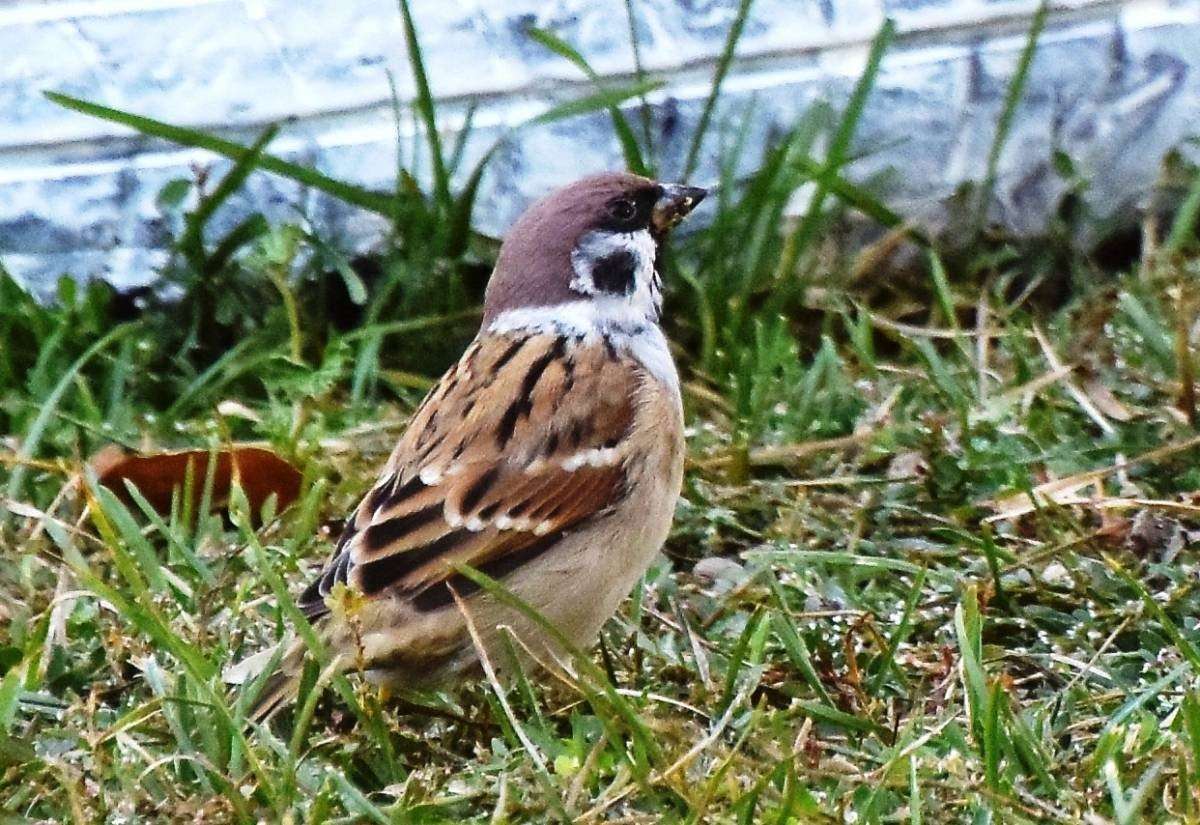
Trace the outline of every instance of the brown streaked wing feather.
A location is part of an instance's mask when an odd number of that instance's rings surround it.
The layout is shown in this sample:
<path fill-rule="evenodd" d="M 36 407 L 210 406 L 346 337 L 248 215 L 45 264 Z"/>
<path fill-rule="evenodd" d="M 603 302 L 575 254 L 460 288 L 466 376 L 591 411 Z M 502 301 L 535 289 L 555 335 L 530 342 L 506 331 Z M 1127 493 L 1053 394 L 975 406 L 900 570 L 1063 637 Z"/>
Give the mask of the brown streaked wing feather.
<path fill-rule="evenodd" d="M 392 455 L 382 479 L 360 504 L 327 567 L 302 598 L 302 607 L 319 615 L 324 597 L 339 580 L 353 585 L 369 596 L 398 591 L 414 597 L 443 584 L 454 575 L 454 564 L 464 563 L 505 574 L 548 549 L 567 532 L 618 503 L 625 490 L 623 439 L 633 425 L 637 388 L 644 375 L 633 361 L 614 354 L 610 347 L 552 335 L 515 333 L 478 338 L 424 400 Z M 428 594 L 414 602 L 420 607 L 447 603 L 443 596 Z"/>

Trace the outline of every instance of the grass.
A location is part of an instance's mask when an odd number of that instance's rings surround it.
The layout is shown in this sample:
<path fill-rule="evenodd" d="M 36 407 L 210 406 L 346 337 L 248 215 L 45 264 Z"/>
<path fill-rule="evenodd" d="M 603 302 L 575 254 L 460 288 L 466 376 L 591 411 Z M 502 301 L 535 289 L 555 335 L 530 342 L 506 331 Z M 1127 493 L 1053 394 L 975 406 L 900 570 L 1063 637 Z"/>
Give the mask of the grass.
<path fill-rule="evenodd" d="M 1185 299 L 1200 269 L 1195 185 L 1163 243 L 1136 266 L 1101 269 L 1084 253 L 1036 248 L 987 233 L 951 257 L 841 175 L 889 30 L 885 29 L 847 109 L 816 108 L 764 153 L 758 173 L 739 181 L 727 171 L 708 227 L 678 240 L 668 260 L 668 326 L 684 376 L 690 447 L 687 478 L 666 552 L 592 649 L 573 652 L 573 673 L 466 684 L 458 691 L 385 702 L 356 678 L 330 677 L 316 643 L 307 702 L 271 729 L 245 722 L 252 689 L 229 691 L 220 670 L 303 624 L 292 600 L 393 445 L 417 399 L 472 335 L 492 244 L 469 231 L 474 188 L 483 168 L 456 173 L 456 150 L 441 143 L 432 95 L 417 100 L 436 184 L 427 194 L 404 169 L 394 193 L 365 192 L 269 156 L 270 130 L 251 148 L 60 96 L 65 105 L 230 157 L 232 167 L 216 184 L 171 183 L 159 203 L 180 241 L 164 276 L 184 297 L 168 310 L 151 294 L 139 308 L 102 287 L 62 282 L 55 304 L 44 307 L 0 276 L 0 560 L 0 806 L 6 821 L 539 822 L 543 821 L 714 822 L 1187 821 L 1200 817 L 1200 554 L 1194 375 L 1196 304 Z M 253 514 L 236 492 L 225 515 L 181 501 L 167 517 L 98 488 L 85 462 L 101 445 L 217 447 L 234 440 L 264 440 L 303 469 L 305 494 L 288 511 Z M 394 239 L 376 260 L 351 259 L 302 223 L 273 226 L 254 216 L 219 238 L 207 222 L 253 170 L 285 175 L 394 219 Z M 632 126 L 623 107 L 659 82 L 641 75 L 634 84 L 563 103 L 547 117 L 607 116 L 630 164 L 659 167 L 649 116 Z M 839 252 L 839 222 L 852 210 L 884 224 L 882 240 L 855 255 Z M 728 171 L 745 141 L 708 106 L 699 153 L 720 151 Z M 900 242 L 924 244 L 915 270 L 876 275 Z M 811 182 L 824 195 L 797 221 L 784 211 L 795 190 Z M 530 35 L 593 77 L 582 54 L 547 32 Z M 413 64 L 421 64 L 416 25 L 402 5 Z M 1020 103 L 1023 70 L 1007 95 L 1006 120 Z M 737 23 L 714 82 L 716 90 L 736 47 Z M 189 480 L 209 500 L 212 478 Z M 502 586 L 464 570 L 504 599 Z"/>

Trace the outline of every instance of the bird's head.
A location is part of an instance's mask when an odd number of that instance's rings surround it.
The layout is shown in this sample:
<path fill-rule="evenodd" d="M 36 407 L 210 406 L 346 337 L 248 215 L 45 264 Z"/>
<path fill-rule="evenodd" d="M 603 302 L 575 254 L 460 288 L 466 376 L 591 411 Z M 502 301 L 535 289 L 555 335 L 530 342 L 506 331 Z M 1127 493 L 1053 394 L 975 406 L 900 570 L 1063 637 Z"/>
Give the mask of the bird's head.
<path fill-rule="evenodd" d="M 695 208 L 707 193 L 703 188 L 663 183 L 627 173 L 605 173 L 584 178 L 552 193 L 529 208 L 513 226 L 504 241 L 486 293 L 484 326 L 514 310 L 553 310 L 557 307 L 577 312 L 582 307 L 600 317 L 657 323 L 661 312 L 661 280 L 655 263 L 664 236 Z"/>

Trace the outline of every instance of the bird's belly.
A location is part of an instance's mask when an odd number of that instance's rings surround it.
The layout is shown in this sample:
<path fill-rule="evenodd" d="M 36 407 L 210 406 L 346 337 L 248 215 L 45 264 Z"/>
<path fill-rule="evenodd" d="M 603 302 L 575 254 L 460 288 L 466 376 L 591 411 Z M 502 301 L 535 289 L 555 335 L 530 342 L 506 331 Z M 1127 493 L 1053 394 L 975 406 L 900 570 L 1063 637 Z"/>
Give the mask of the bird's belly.
<path fill-rule="evenodd" d="M 507 590 L 527 604 L 537 606 L 539 615 L 550 623 L 574 646 L 587 648 L 648 567 L 664 543 L 670 527 L 681 480 L 681 471 L 643 476 L 631 486 L 622 506 L 562 539 L 551 552 L 530 561 L 500 581 Z M 373 681 L 409 688 L 451 683 L 478 665 L 478 652 L 464 616 L 456 604 L 431 614 L 409 615 L 404 623 L 412 634 L 395 649 L 396 637 L 381 633 L 379 640 L 396 653 L 377 648 L 367 656 L 381 666 L 368 669 Z M 517 649 L 525 669 L 537 663 L 569 662 L 569 656 L 536 621 L 484 594 L 474 594 L 461 602 L 486 654 L 498 673 L 510 671 L 514 664 L 507 651 Z M 409 661 L 414 648 L 436 647 L 445 652 L 439 656 Z M 517 641 L 510 647 L 501 636 L 509 630 Z"/>
<path fill-rule="evenodd" d="M 670 488 L 669 484 L 644 482 L 632 487 L 622 507 L 564 539 L 562 545 L 506 579 L 503 584 L 526 603 L 540 606 L 539 612 L 576 646 L 588 646 L 652 562 L 665 540 L 671 523 L 678 487 Z M 546 635 L 534 622 L 497 605 L 489 605 L 478 626 L 488 648 L 498 625 L 508 625 L 518 637 L 534 648 L 549 649 L 556 655 L 562 654 L 546 643 Z"/>

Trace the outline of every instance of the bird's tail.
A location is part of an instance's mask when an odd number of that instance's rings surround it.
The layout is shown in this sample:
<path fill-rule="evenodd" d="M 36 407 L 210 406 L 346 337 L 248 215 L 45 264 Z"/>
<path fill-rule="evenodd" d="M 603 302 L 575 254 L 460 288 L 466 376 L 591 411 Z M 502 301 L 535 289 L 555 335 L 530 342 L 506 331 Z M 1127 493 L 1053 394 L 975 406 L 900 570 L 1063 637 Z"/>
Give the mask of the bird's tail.
<path fill-rule="evenodd" d="M 306 653 L 306 647 L 302 640 L 296 639 L 290 642 L 286 641 L 246 658 L 227 670 L 223 675 L 225 682 L 248 686 L 261 685 L 247 715 L 248 720 L 262 723 L 266 721 L 298 696 Z"/>

